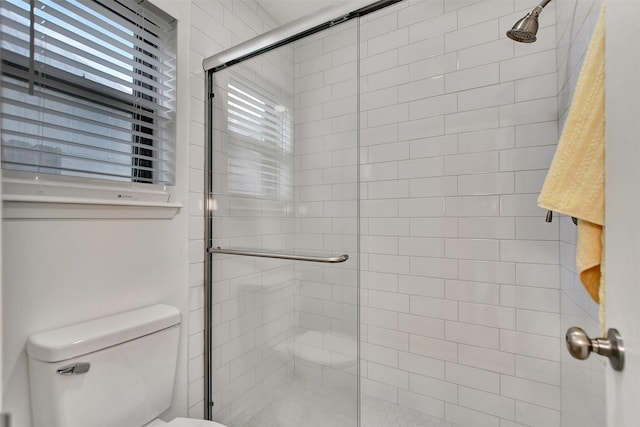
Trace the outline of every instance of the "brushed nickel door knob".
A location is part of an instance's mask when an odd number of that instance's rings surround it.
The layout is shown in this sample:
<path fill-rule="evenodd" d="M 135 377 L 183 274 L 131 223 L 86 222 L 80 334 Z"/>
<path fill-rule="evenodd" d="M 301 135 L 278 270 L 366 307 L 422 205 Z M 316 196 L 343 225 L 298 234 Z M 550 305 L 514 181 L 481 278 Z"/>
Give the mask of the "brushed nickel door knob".
<path fill-rule="evenodd" d="M 593 352 L 608 358 L 613 369 L 617 371 L 622 371 L 624 366 L 624 347 L 622 338 L 617 330 L 612 328 L 608 330 L 606 338 L 599 338 L 591 339 L 582 328 L 576 327 L 570 327 L 566 333 L 566 343 L 568 351 L 574 358 L 582 360 L 586 359 Z"/>

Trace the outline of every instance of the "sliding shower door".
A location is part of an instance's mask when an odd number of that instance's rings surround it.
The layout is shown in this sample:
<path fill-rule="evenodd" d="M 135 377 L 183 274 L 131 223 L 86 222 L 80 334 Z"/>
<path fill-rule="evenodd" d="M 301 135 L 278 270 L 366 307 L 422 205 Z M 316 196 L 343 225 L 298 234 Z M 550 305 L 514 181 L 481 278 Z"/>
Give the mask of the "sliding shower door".
<path fill-rule="evenodd" d="M 210 74 L 211 95 L 210 204 L 211 256 L 211 394 L 213 419 L 231 426 L 292 427 L 358 426 L 358 114 L 357 23 L 353 20 Z"/>

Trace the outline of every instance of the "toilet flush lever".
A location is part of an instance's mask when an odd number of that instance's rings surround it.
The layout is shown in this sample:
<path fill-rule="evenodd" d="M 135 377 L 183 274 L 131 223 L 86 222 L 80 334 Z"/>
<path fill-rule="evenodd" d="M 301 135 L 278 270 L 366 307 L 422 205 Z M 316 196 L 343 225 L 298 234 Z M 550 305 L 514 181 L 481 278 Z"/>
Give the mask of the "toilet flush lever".
<path fill-rule="evenodd" d="M 624 367 L 624 355 L 625 351 L 622 338 L 617 330 L 612 328 L 608 330 L 607 338 L 589 338 L 584 330 L 578 327 L 570 327 L 566 333 L 566 342 L 569 352 L 574 358 L 582 360 L 586 359 L 592 351 L 593 352 L 608 358 L 613 369 L 617 371 L 622 371 Z"/>
<path fill-rule="evenodd" d="M 86 362 L 80 362 L 60 368 L 55 371 L 60 375 L 71 375 L 82 374 L 88 372 L 90 367 L 90 363 Z"/>

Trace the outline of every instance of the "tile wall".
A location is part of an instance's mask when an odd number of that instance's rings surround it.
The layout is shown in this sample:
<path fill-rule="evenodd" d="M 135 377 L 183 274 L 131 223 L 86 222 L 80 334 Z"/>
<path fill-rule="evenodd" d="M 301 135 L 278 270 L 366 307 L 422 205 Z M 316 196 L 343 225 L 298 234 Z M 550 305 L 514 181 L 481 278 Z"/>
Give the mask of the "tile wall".
<path fill-rule="evenodd" d="M 538 42 L 528 45 L 515 43 L 503 36 L 513 23 L 538 3 L 524 0 L 452 1 L 407 1 L 365 17 L 361 30 L 361 184 L 362 391 L 369 395 L 463 425 L 483 426 L 560 425 L 560 314 L 559 223 L 545 224 L 544 213 L 535 202 L 557 142 L 558 130 L 555 4 L 551 3 L 543 14 Z"/>
<path fill-rule="evenodd" d="M 565 121 L 591 35 L 595 26 L 602 2 L 598 0 L 563 0 L 558 3 L 557 14 L 558 29 L 557 33 L 558 83 L 558 106 L 560 120 L 559 124 L 560 130 Z M 568 353 L 563 351 L 561 355 L 562 415 L 562 425 L 568 426 L 577 424 L 594 427 L 606 425 L 605 392 L 605 366 L 603 358 L 591 357 L 584 361 L 573 360 Z M 561 295 L 561 333 L 573 326 L 583 327 L 590 336 L 600 336 L 600 329 L 598 323 L 598 307 L 585 292 L 575 271 L 576 227 L 568 217 L 559 217 L 560 227 L 560 273 Z"/>

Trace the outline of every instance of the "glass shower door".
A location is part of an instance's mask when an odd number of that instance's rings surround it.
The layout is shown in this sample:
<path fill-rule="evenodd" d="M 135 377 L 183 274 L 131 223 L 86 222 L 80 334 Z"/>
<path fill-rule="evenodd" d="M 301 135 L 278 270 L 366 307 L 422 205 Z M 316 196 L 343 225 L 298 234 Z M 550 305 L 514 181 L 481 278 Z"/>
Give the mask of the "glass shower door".
<path fill-rule="evenodd" d="M 213 419 L 231 426 L 358 426 L 358 135 L 357 22 L 344 23 L 211 74 L 213 104 L 211 122 L 211 240 L 209 247 L 221 249 L 212 255 L 211 396 L 213 403 Z M 313 257 L 306 261 L 256 256 L 265 255 Z M 317 262 L 329 257 L 333 262 Z"/>

